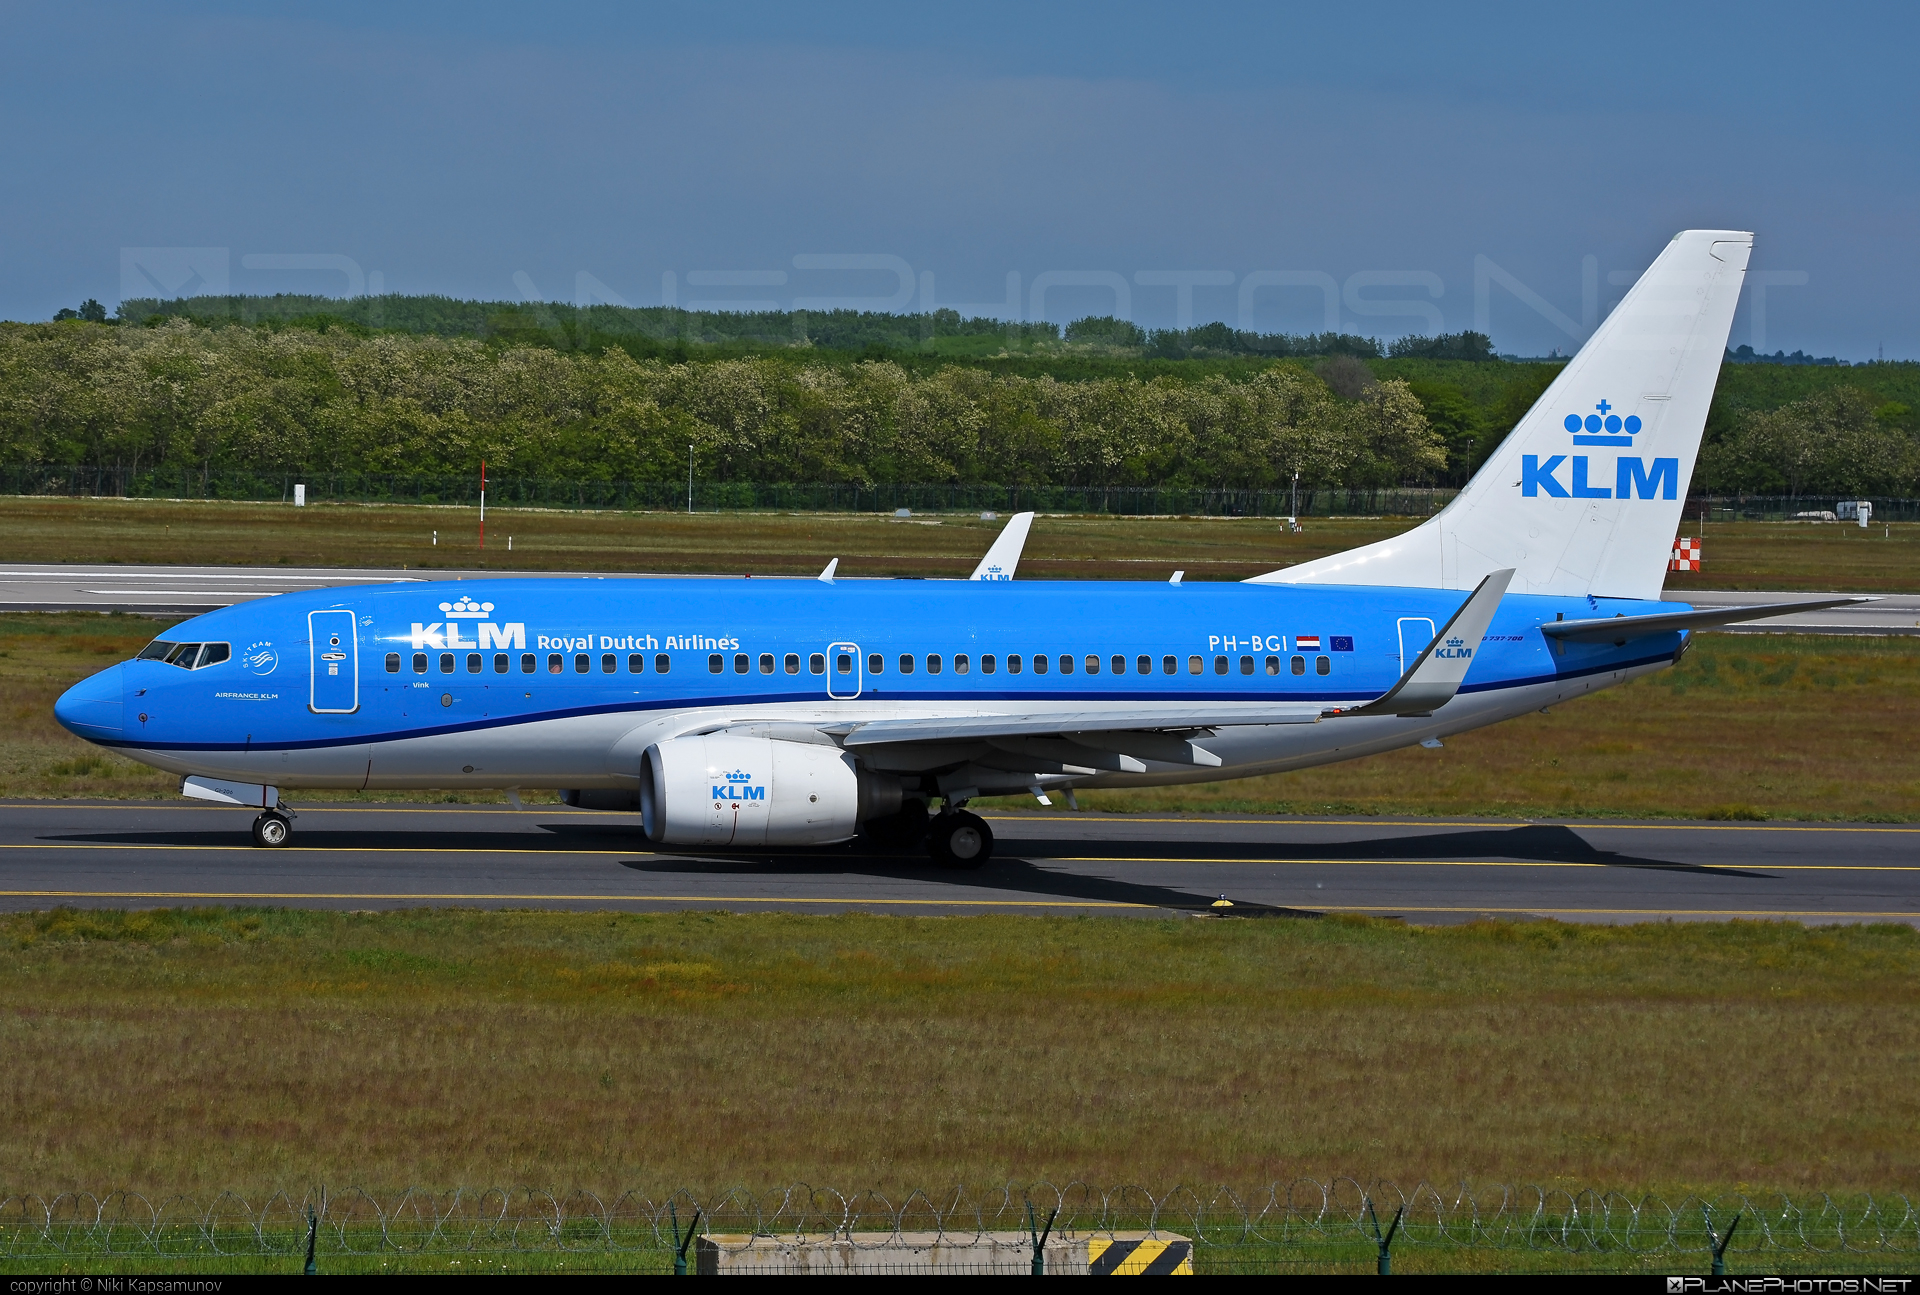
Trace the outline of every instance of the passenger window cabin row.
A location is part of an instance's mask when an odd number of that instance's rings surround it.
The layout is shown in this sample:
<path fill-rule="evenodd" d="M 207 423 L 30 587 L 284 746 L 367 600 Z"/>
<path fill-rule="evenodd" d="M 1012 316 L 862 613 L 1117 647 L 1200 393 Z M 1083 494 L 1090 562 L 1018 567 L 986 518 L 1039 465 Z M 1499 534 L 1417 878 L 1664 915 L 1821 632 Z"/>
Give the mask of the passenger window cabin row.
<path fill-rule="evenodd" d="M 993 675 L 1003 668 L 1007 674 L 1018 675 L 1029 669 L 1036 675 L 1045 675 L 1055 669 L 1062 675 L 1103 673 L 1103 657 L 1098 654 L 1086 654 L 1083 658 L 1061 653 L 1055 661 L 1044 655 L 999 657 L 989 654 L 978 657 L 979 673 Z M 1129 673 L 1129 657 L 1120 653 L 1104 659 L 1104 669 L 1115 676 Z M 1132 672 L 1139 675 L 1155 674 L 1155 657 L 1143 654 L 1131 659 Z M 1238 674 L 1251 676 L 1262 671 L 1258 658 L 1250 655 L 1238 656 Z M 1233 659 L 1225 655 L 1214 655 L 1210 669 L 1214 675 L 1227 675 L 1234 672 Z M 1204 675 L 1208 669 L 1205 656 L 1189 655 L 1184 663 L 1187 675 Z M 952 673 L 963 675 L 970 673 L 975 666 L 968 654 L 955 654 L 951 659 Z M 1180 658 L 1172 654 L 1158 658 L 1160 675 L 1180 674 Z M 885 672 L 886 658 L 878 653 L 867 656 L 867 675 L 879 675 Z M 937 675 L 944 671 L 943 657 L 938 653 L 924 656 L 925 673 Z M 901 654 L 896 662 L 899 674 L 914 674 L 917 658 L 912 654 Z M 1264 673 L 1275 677 L 1283 673 L 1280 656 L 1264 657 Z M 1306 657 L 1297 655 L 1290 658 L 1289 670 L 1294 676 L 1307 674 Z M 1314 673 L 1325 676 L 1331 672 L 1330 658 L 1318 655 L 1314 660 Z"/>
<path fill-rule="evenodd" d="M 978 672 L 992 676 L 1004 667 L 1005 673 L 1045 675 L 1056 669 L 1062 675 L 1103 673 L 1103 657 L 1097 654 L 1060 654 L 1055 661 L 1044 655 L 985 655 L 977 657 Z M 508 653 L 487 654 L 440 652 L 437 661 L 438 674 L 484 674 L 513 674 L 513 656 Z M 731 656 L 732 673 L 748 673 L 799 675 L 802 671 L 801 653 L 752 655 L 743 653 Z M 912 676 L 921 660 L 926 674 L 940 675 L 948 668 L 943 654 L 899 654 L 896 672 Z M 1282 657 L 1241 655 L 1236 662 L 1238 675 L 1282 675 Z M 546 653 L 543 671 L 554 676 L 568 673 L 568 654 Z M 572 674 L 595 673 L 595 655 L 590 653 L 571 653 Z M 518 659 L 518 673 L 528 675 L 542 672 L 539 654 L 522 652 Z M 620 674 L 621 654 L 598 654 L 598 673 Z M 1122 676 L 1129 672 L 1129 657 L 1116 653 L 1104 661 L 1106 672 Z M 951 673 L 967 676 L 976 664 L 968 653 L 951 656 Z M 1133 674 L 1154 675 L 1156 658 L 1142 654 L 1131 660 Z M 812 653 L 805 658 L 806 673 L 817 676 L 826 673 L 826 654 Z M 886 655 L 874 652 L 866 658 L 866 675 L 875 676 L 886 673 Z M 646 654 L 634 653 L 625 655 L 625 673 L 646 674 Z M 1234 673 L 1234 660 L 1226 655 L 1214 655 L 1210 672 L 1222 676 Z M 430 653 L 413 653 L 410 667 L 415 675 L 428 675 L 432 661 Z M 1196 676 L 1207 673 L 1207 658 L 1192 654 L 1185 659 L 1185 673 Z M 1158 658 L 1160 675 L 1180 674 L 1180 657 L 1167 655 Z M 1287 663 L 1287 672 L 1297 677 L 1307 674 L 1307 657 L 1294 654 Z M 661 653 L 653 655 L 652 673 L 670 673 L 671 656 Z M 709 673 L 725 673 L 729 662 L 724 654 L 708 656 Z M 1331 673 L 1330 657 L 1320 654 L 1313 659 L 1313 673 L 1323 676 Z M 835 668 L 839 675 L 852 673 L 852 654 L 838 653 Z M 401 673 L 402 654 L 386 653 L 385 667 L 388 674 Z M 207 645 L 223 649 L 218 659 L 225 659 L 225 645 Z"/>
<path fill-rule="evenodd" d="M 476 652 L 461 654 L 442 652 L 438 654 L 437 672 L 444 675 L 455 674 L 463 668 L 467 674 L 485 674 L 489 668 L 488 654 Z M 544 673 L 555 675 L 568 673 L 568 654 L 550 653 L 545 655 Z M 506 675 L 514 672 L 513 655 L 508 653 L 491 654 L 490 668 L 493 674 Z M 571 671 L 577 674 L 594 673 L 595 655 L 588 653 L 571 654 Z M 541 672 L 540 655 L 533 653 L 521 653 L 518 658 L 518 672 L 527 676 Z M 604 674 L 620 673 L 620 654 L 607 653 L 598 655 L 598 671 Z M 411 668 L 415 675 L 429 674 L 432 657 L 428 652 L 412 653 Z M 625 663 L 627 674 L 646 673 L 646 654 L 626 654 Z M 670 672 L 671 660 L 669 654 L 661 653 L 653 656 L 653 673 L 662 674 Z M 390 651 L 385 658 L 385 671 L 390 674 L 401 673 L 402 654 Z"/>

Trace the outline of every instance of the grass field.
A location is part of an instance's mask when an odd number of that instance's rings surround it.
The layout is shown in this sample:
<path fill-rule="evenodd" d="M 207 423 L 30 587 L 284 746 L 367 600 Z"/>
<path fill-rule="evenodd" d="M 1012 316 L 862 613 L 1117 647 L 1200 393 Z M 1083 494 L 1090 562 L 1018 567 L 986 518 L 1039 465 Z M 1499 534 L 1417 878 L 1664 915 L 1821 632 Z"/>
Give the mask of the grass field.
<path fill-rule="evenodd" d="M 0 497 L 0 555 L 13 562 L 96 562 L 401 567 L 416 569 L 566 570 L 815 574 L 834 556 L 849 576 L 965 576 L 1004 523 L 966 515 L 897 519 L 866 514 L 636 513 L 492 510 L 486 550 L 478 549 L 475 510 L 452 507 L 324 505 L 297 510 L 282 505 Z M 1161 579 L 1182 568 L 1190 579 L 1239 579 L 1400 533 L 1418 518 L 1306 519 L 1304 534 L 1290 535 L 1273 519 L 1046 516 L 1031 533 L 1020 571 L 1027 577 Z M 1669 588 L 1912 592 L 1920 585 L 1920 524 L 1875 528 L 1763 523 L 1713 523 L 1705 529 L 1704 571 L 1669 576 Z"/>
<path fill-rule="evenodd" d="M 1643 1189 L 1920 1189 L 1920 934 L 1906 927 L 1484 925 L 1425 929 L 1363 919 L 1304 921 L 953 918 L 204 910 L 45 913 L 0 917 L 0 1192 L 78 1188 L 259 1195 L 270 1188 L 484 1184 L 664 1190 L 809 1182 L 853 1189 L 1052 1180 L 1253 1186 L 1294 1176 L 1537 1182 Z"/>
<path fill-rule="evenodd" d="M 1920 762 L 1911 735 L 1920 729 L 1920 638 L 1703 635 L 1677 668 L 1617 689 L 1448 740 L 1442 751 L 1416 748 L 1317 769 L 1240 781 L 1140 791 L 1087 792 L 1081 804 L 1109 810 L 1179 810 L 1297 813 L 1864 819 L 1908 820 L 1920 817 Z M 0 614 L 0 713 L 10 722 L 0 738 L 0 797 L 171 797 L 178 780 L 80 742 L 53 721 L 52 702 L 71 682 L 136 652 L 161 622 L 129 616 Z M 299 799 L 335 799 L 354 794 L 302 791 Z M 378 793 L 381 799 L 420 799 L 417 793 Z M 449 799 L 494 799 L 491 793 L 463 793 Z"/>

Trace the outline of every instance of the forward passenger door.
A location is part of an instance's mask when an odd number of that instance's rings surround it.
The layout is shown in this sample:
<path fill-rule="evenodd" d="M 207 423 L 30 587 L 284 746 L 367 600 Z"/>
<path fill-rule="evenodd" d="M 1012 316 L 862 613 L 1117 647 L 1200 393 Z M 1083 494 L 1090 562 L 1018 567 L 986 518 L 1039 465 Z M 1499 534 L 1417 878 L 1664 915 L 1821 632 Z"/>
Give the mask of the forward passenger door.
<path fill-rule="evenodd" d="M 352 610 L 313 611 L 309 614 L 310 712 L 322 714 L 350 714 L 358 710 L 358 663 L 356 617 Z"/>

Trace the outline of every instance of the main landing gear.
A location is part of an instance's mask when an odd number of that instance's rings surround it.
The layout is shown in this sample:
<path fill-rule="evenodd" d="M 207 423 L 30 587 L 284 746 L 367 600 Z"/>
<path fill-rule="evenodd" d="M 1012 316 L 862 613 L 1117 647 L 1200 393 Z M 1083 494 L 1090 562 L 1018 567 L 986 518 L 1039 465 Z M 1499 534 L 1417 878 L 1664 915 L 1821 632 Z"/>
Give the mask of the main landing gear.
<path fill-rule="evenodd" d="M 924 841 L 933 862 L 942 867 L 971 870 L 983 865 L 992 857 L 993 835 L 985 820 L 963 809 L 949 807 L 929 818 L 925 800 L 909 799 L 897 813 L 869 820 L 861 827 L 868 849 L 891 853 L 911 849 Z"/>
<path fill-rule="evenodd" d="M 934 862 L 943 867 L 969 870 L 979 868 L 991 858 L 993 847 L 993 835 L 987 823 L 977 815 L 965 810 L 944 810 L 930 821 L 927 831 L 928 850 Z"/>
<path fill-rule="evenodd" d="M 263 811 L 255 820 L 252 826 L 252 839 L 256 846 L 266 848 L 278 848 L 289 844 L 292 832 L 292 826 L 289 815 L 277 809 Z"/>

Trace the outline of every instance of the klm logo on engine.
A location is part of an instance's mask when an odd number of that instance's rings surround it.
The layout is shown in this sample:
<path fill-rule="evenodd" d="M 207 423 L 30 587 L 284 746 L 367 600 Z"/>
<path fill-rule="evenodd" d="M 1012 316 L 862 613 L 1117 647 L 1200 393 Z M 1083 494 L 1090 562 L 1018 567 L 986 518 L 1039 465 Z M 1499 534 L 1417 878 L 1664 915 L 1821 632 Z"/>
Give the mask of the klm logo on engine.
<path fill-rule="evenodd" d="M 711 785 L 713 801 L 764 801 L 766 797 L 766 787 L 752 785 L 752 774 L 737 770 L 724 775 L 725 785 Z"/>
<path fill-rule="evenodd" d="M 1583 454 L 1541 456 L 1530 454 L 1522 456 L 1522 477 L 1519 483 L 1524 497 L 1591 499 L 1677 499 L 1679 478 L 1678 457 L 1655 457 L 1649 465 L 1641 456 L 1621 454 L 1614 459 L 1612 485 L 1598 484 L 1607 479 L 1603 460 L 1596 473 L 1595 456 Z M 1563 423 L 1575 445 L 1630 450 L 1644 425 L 1638 416 L 1620 417 L 1604 398 L 1595 405 L 1596 413 L 1586 415 L 1568 414 Z"/>
<path fill-rule="evenodd" d="M 426 623 L 414 622 L 411 627 L 412 650 L 505 649 L 524 650 L 526 641 L 525 624 L 520 622 L 496 624 L 489 619 L 496 608 L 493 602 L 477 603 L 464 596 L 454 602 L 439 603 L 439 609 L 447 619 L 443 622 Z M 476 639 L 465 639 L 461 637 L 462 622 L 480 622 L 475 629 Z"/>
<path fill-rule="evenodd" d="M 1463 638 L 1454 637 L 1448 639 L 1434 654 L 1436 658 L 1458 660 L 1469 659 L 1472 655 L 1473 649 L 1465 645 Z"/>

